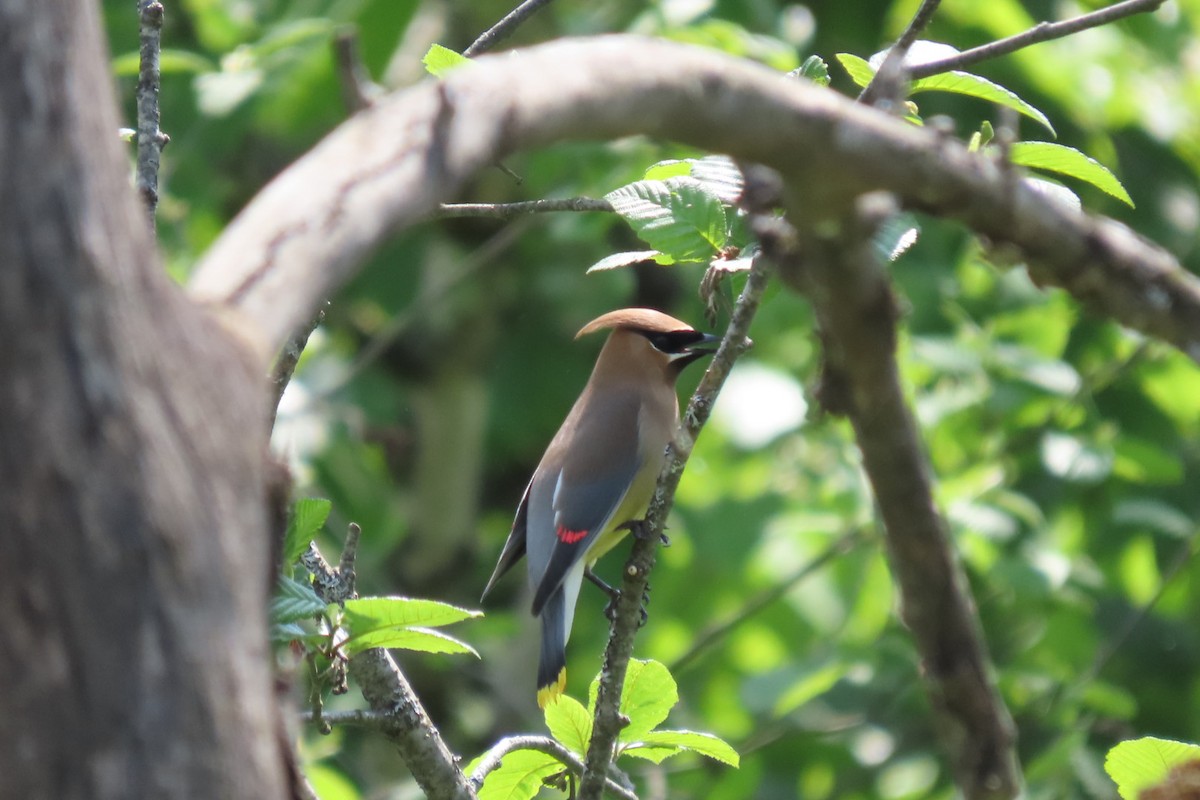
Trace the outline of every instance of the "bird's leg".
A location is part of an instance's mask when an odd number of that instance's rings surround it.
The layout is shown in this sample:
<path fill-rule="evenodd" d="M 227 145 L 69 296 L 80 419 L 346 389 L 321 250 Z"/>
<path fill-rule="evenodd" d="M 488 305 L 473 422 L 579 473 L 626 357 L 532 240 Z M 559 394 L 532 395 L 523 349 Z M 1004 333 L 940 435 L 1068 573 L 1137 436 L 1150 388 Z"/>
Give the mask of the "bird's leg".
<path fill-rule="evenodd" d="M 615 620 L 617 609 L 617 604 L 622 594 L 620 590 L 613 587 L 593 572 L 592 567 L 585 567 L 584 576 L 604 592 L 610 598 L 604 609 L 604 616 L 611 622 Z M 650 588 L 648 584 L 643 594 L 640 610 L 639 628 L 645 625 L 648 619 L 648 612 L 645 606 L 648 604 Z"/>
<path fill-rule="evenodd" d="M 626 529 L 630 531 L 636 539 L 645 540 L 649 537 L 648 526 L 645 519 L 633 519 L 625 522 L 618 526 L 618 529 Z M 665 533 L 665 525 L 664 531 L 659 534 L 661 544 L 665 547 L 669 547 L 671 543 L 669 536 Z"/>

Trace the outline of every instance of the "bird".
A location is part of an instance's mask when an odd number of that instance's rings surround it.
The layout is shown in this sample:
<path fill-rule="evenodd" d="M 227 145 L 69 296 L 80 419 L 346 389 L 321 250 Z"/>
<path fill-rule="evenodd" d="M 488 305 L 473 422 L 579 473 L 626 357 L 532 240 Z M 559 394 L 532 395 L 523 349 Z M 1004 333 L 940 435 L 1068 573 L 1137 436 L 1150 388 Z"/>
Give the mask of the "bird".
<path fill-rule="evenodd" d="M 720 340 L 662 312 L 647 308 L 624 308 L 607 313 L 582 326 L 575 339 L 603 330 L 611 330 L 584 389 L 544 453 L 521 498 L 512 527 L 480 602 L 507 571 L 525 556 L 533 595 L 531 611 L 541 622 L 541 646 L 537 675 L 537 702 L 541 709 L 556 701 L 566 688 L 566 649 L 579 590 L 586 576 L 615 598 L 619 593 L 591 573 L 591 567 L 635 526 L 648 508 L 665 456 L 665 451 L 677 428 L 680 413 L 675 383 L 685 366 L 714 351 L 709 346 Z"/>

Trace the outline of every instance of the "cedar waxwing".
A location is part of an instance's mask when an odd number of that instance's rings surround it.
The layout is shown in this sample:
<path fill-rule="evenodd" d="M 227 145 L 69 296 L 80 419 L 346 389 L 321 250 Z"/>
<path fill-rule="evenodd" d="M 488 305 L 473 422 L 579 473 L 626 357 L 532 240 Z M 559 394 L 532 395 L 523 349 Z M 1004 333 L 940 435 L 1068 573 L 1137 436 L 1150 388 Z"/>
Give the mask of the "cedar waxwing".
<path fill-rule="evenodd" d="M 653 309 L 633 308 L 609 312 L 584 326 L 575 338 L 604 329 L 613 329 L 581 394 L 548 447 L 524 492 L 498 564 L 483 593 L 485 597 L 500 577 L 526 554 L 533 596 L 532 613 L 541 618 L 542 638 L 537 681 L 539 707 L 556 700 L 566 686 L 565 651 L 578 595 L 584 576 L 596 580 L 589 568 L 628 533 L 630 523 L 643 517 L 654 490 L 668 444 L 675 432 L 679 415 L 675 381 L 686 365 L 712 351 L 696 347 L 717 341 L 717 337 L 699 332 L 679 320 Z"/>

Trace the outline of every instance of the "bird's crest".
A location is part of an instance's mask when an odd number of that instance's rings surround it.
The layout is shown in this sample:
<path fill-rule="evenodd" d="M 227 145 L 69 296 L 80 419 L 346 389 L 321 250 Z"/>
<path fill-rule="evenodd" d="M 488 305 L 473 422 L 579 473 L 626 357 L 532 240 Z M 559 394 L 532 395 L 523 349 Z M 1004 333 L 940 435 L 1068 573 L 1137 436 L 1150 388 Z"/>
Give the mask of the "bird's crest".
<path fill-rule="evenodd" d="M 646 308 L 626 308 L 609 312 L 593 320 L 579 330 L 575 337 L 576 339 L 600 330 L 626 328 L 665 333 L 694 330 L 691 326 L 684 322 L 657 310 Z"/>

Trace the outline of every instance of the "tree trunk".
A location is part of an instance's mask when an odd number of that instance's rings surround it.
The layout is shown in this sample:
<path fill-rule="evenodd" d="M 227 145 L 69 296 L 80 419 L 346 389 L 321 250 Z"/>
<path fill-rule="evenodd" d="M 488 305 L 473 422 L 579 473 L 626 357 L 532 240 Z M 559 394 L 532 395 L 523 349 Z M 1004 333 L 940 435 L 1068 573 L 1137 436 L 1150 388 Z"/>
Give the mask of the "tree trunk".
<path fill-rule="evenodd" d="M 95 3 L 87 0 L 5 0 L 0 6 L 0 517 L 0 709 L 5 730 L 0 748 L 0 798 L 268 798 L 284 796 L 285 772 L 265 632 L 265 600 L 271 568 L 264 484 L 266 399 L 260 369 L 159 271 L 144 215 L 138 210 L 117 135 L 117 118 Z"/>

